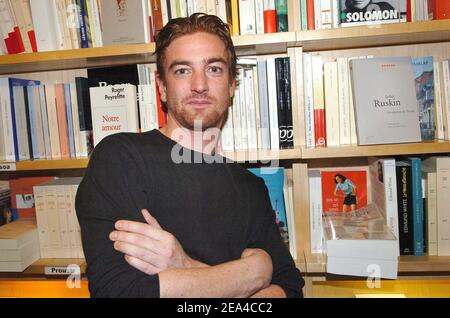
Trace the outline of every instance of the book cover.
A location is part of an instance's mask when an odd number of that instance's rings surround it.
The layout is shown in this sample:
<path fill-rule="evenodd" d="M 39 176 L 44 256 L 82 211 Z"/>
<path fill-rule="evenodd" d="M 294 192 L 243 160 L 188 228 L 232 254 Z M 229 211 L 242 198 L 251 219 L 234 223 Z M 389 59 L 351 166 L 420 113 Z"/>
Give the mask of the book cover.
<path fill-rule="evenodd" d="M 429 0 L 427 1 L 428 7 L 428 18 L 431 20 L 449 19 L 450 17 L 450 1 L 446 0 Z"/>
<path fill-rule="evenodd" d="M 138 120 L 136 96 L 136 86 L 128 84 L 114 85 L 99 87 L 94 87 L 90 88 L 90 96 L 91 110 L 93 129 L 94 147 L 105 137 L 109 135 L 121 132 L 138 132 Z"/>
<path fill-rule="evenodd" d="M 426 57 L 412 58 L 414 76 L 416 96 L 419 110 L 419 117 L 422 141 L 433 141 L 435 138 L 435 114 L 434 87 L 433 56 L 428 56 Z"/>
<path fill-rule="evenodd" d="M 274 213 L 276 218 L 276 222 L 279 228 L 281 237 L 288 247 L 289 241 L 288 227 L 286 217 L 286 212 L 284 196 L 283 190 L 284 180 L 284 168 L 250 168 L 248 170 L 257 176 L 263 179 L 268 191 Z"/>
<path fill-rule="evenodd" d="M 390 57 L 388 58 L 356 59 L 350 61 L 350 66 L 358 140 L 359 145 L 385 144 L 396 143 L 421 142 L 418 106 L 416 98 L 412 64 L 411 57 Z"/>
<path fill-rule="evenodd" d="M 395 0 L 375 1 L 369 0 L 362 1 L 348 0 L 340 0 L 341 20 L 341 26 L 352 26 L 381 23 L 387 23 L 406 22 L 407 8 L 407 0 Z"/>
<path fill-rule="evenodd" d="M 102 11 L 102 21 L 103 33 L 102 37 L 103 45 L 114 45 L 138 43 L 149 43 L 149 38 L 147 35 L 146 24 L 143 13 L 146 8 L 144 1 L 132 1 L 128 0 L 114 1 L 105 0 L 101 1 Z M 153 9 L 156 1 L 152 1 Z M 158 25 L 157 26 L 157 30 L 159 30 Z"/>
<path fill-rule="evenodd" d="M 11 199 L 11 207 L 17 211 L 17 215 L 19 219 L 32 219 L 36 217 L 35 210 L 35 203 L 33 191 L 33 187 L 42 183 L 50 181 L 56 178 L 52 176 L 46 176 L 44 177 L 27 177 L 15 179 L 10 179 Z"/>
<path fill-rule="evenodd" d="M 322 205 L 324 215 L 343 214 L 350 214 L 357 209 L 365 207 L 368 202 L 367 193 L 368 189 L 367 182 L 367 171 L 361 170 L 336 170 L 332 171 L 321 171 L 322 185 Z"/>
<path fill-rule="evenodd" d="M 413 240 L 414 240 L 413 231 L 412 201 L 412 172 L 411 166 L 402 162 L 396 162 L 397 195 L 399 222 L 399 237 L 400 255 L 413 255 L 414 251 Z"/>

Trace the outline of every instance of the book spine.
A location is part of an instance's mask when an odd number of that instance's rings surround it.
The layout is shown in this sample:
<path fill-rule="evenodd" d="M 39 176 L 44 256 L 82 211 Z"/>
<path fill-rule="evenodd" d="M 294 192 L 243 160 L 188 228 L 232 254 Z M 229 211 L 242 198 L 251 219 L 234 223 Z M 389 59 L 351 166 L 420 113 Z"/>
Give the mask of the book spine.
<path fill-rule="evenodd" d="M 69 141 L 69 137 L 67 121 L 66 110 L 66 103 L 64 89 L 64 84 L 56 84 L 55 87 L 56 109 L 59 134 L 59 139 L 61 155 L 61 159 L 70 159 Z"/>
<path fill-rule="evenodd" d="M 399 222 L 399 237 L 400 255 L 413 255 L 414 251 L 413 238 L 414 240 L 413 231 L 412 208 L 412 200 L 411 167 L 404 165 L 406 166 L 396 165 L 397 185 L 397 190 Z"/>
<path fill-rule="evenodd" d="M 265 0 L 264 3 L 264 33 L 273 33 L 277 32 L 277 14 L 274 2 L 273 0 Z"/>
<path fill-rule="evenodd" d="M 257 137 L 256 112 L 255 107 L 256 109 L 253 87 L 254 87 L 253 80 L 254 82 L 253 73 L 253 68 L 244 70 L 244 81 L 245 93 L 246 113 L 248 132 L 248 149 L 255 150 L 258 148 Z"/>
<path fill-rule="evenodd" d="M 443 109 L 445 133 L 445 138 L 446 140 L 450 140 L 450 61 L 446 60 L 447 61 L 442 61 L 442 71 L 443 78 L 442 82 L 443 100 Z"/>
<path fill-rule="evenodd" d="M 433 70 L 434 84 L 434 90 L 435 96 L 434 94 L 435 104 L 435 118 L 434 120 L 436 128 L 436 138 L 440 140 L 444 140 L 445 138 L 444 122 L 443 115 L 443 106 L 442 91 L 441 89 L 442 85 L 441 78 L 440 63 L 435 61 L 433 64 L 434 72 Z"/>
<path fill-rule="evenodd" d="M 81 152 L 80 131 L 79 119 L 78 114 L 79 114 L 77 97 L 76 86 L 74 82 L 70 82 L 69 85 L 70 96 L 71 104 L 71 108 L 73 124 L 74 148 L 75 146 L 75 157 L 78 157 L 77 158 L 81 156 Z"/>
<path fill-rule="evenodd" d="M 76 0 L 77 2 L 78 19 L 80 24 L 80 34 L 81 48 L 89 48 L 88 35 L 87 36 L 86 19 L 85 21 L 86 14 L 83 2 L 83 0 Z"/>
<path fill-rule="evenodd" d="M 61 159 L 61 153 L 59 137 L 58 117 L 57 116 L 56 108 L 55 89 L 55 85 L 51 84 L 47 84 L 45 87 L 45 92 L 47 109 L 48 121 L 49 127 L 51 127 L 50 132 L 50 137 L 51 159 Z"/>
<path fill-rule="evenodd" d="M 270 132 L 271 142 L 271 150 L 279 150 L 279 127 L 277 105 L 277 88 L 276 77 L 275 58 L 267 58 L 267 77 L 268 89 L 269 111 Z"/>
<path fill-rule="evenodd" d="M 286 148 L 293 148 L 294 144 L 293 120 L 292 98 L 291 89 L 291 78 L 290 61 L 290 57 L 285 57 L 287 58 L 283 58 L 284 66 L 284 82 L 285 80 L 284 92 L 286 105 L 285 109 L 286 127 L 286 133 L 287 131 L 286 140 Z"/>
<path fill-rule="evenodd" d="M 277 0 L 276 3 L 277 24 L 277 32 L 285 32 L 289 31 L 288 12 L 288 7 L 287 0 Z"/>
<path fill-rule="evenodd" d="M 326 147 L 326 130 L 324 97 L 323 76 L 323 65 L 322 56 L 318 54 L 313 54 L 312 57 L 313 88 L 314 114 L 314 123 L 315 147 Z"/>
<path fill-rule="evenodd" d="M 412 194 L 413 210 L 413 222 L 414 244 L 414 256 L 420 256 L 424 255 L 423 217 L 424 217 L 423 212 L 422 189 L 422 177 L 421 160 L 417 158 L 411 158 L 412 176 L 412 182 L 413 190 Z"/>
<path fill-rule="evenodd" d="M 279 139 L 279 148 L 281 149 L 286 148 L 287 138 L 287 121 L 285 107 L 286 109 L 286 103 L 285 99 L 286 97 L 284 93 L 285 89 L 284 73 L 284 63 L 282 58 L 275 58 L 276 79 L 277 93 L 277 111 L 278 117 Z"/>
<path fill-rule="evenodd" d="M 350 82 L 349 84 L 348 65 L 348 58 L 337 58 L 338 68 L 339 105 L 340 127 L 340 145 L 348 145 L 351 143 L 351 139 L 350 135 L 351 131 L 350 124 L 350 117 L 349 94 L 349 90 Z"/>
<path fill-rule="evenodd" d="M 427 204 L 426 208 L 427 230 L 427 240 L 426 244 L 429 257 L 430 256 L 437 256 L 437 201 L 437 177 L 436 172 L 430 172 L 426 173 L 427 187 Z"/>
<path fill-rule="evenodd" d="M 75 142 L 74 131 L 72 113 L 72 104 L 70 90 L 70 84 L 66 83 L 64 85 L 66 113 L 67 122 L 67 126 L 69 143 L 69 153 L 71 159 L 75 158 Z"/>
<path fill-rule="evenodd" d="M 50 140 L 50 130 L 47 111 L 47 106 L 45 97 L 45 93 L 44 86 L 40 85 L 38 89 L 39 89 L 40 111 L 42 117 L 43 133 L 45 149 L 45 157 L 46 159 L 50 159 L 52 158 L 52 154 Z"/>
<path fill-rule="evenodd" d="M 67 217 L 66 197 L 65 192 L 65 185 L 59 185 L 55 186 L 56 208 L 56 213 L 58 214 L 59 224 L 59 232 L 61 244 L 60 249 L 60 253 L 57 257 L 64 258 L 71 258 L 71 248 L 69 228 Z"/>
<path fill-rule="evenodd" d="M 310 227 L 311 253 L 321 253 L 324 251 L 323 240 L 322 212 L 322 184 L 321 180 L 320 171 L 316 170 L 312 170 L 308 172 L 309 178 L 310 216 Z"/>
<path fill-rule="evenodd" d="M 49 236 L 49 253 L 51 258 L 59 258 L 61 255 L 61 249 L 62 245 L 61 242 L 60 229 L 59 216 L 57 207 L 57 203 L 55 186 L 44 186 L 44 197 L 47 214 L 47 219 L 49 230 L 50 235 Z"/>
<path fill-rule="evenodd" d="M 310 53 L 304 53 L 303 56 L 303 71 L 304 81 L 303 79 L 304 86 L 305 124 L 306 146 L 308 148 L 314 148 L 315 146 L 314 118 L 314 100 L 313 85 L 312 62 L 312 57 Z"/>
<path fill-rule="evenodd" d="M 307 7 L 307 0 L 301 0 L 301 4 L 300 2 L 301 8 L 301 31 L 305 31 L 308 30 L 308 24 Z"/>
<path fill-rule="evenodd" d="M 253 0 L 239 0 L 239 21 L 240 35 L 256 34 L 256 24 L 255 9 L 255 5 Z"/>
<path fill-rule="evenodd" d="M 36 105 L 34 104 L 33 93 L 33 86 L 25 87 L 26 92 L 24 92 L 27 96 L 27 100 L 28 102 L 26 106 L 28 112 L 27 121 L 29 124 L 29 129 L 28 133 L 31 138 L 28 143 L 31 145 L 30 151 L 31 149 L 30 156 L 34 159 L 42 159 L 40 156 L 40 152 L 38 140 L 37 122 L 36 109 Z"/>
<path fill-rule="evenodd" d="M 37 147 L 39 150 L 38 157 L 41 159 L 45 159 L 46 157 L 45 147 L 44 134 L 43 120 L 41 112 L 40 97 L 40 85 L 36 86 L 32 86 L 32 96 L 34 112 L 34 118 L 36 130 Z"/>
<path fill-rule="evenodd" d="M 256 27 L 256 33 L 259 34 L 263 34 L 264 32 L 264 6 L 263 1 L 265 0 L 255 0 L 255 7 Z"/>
<path fill-rule="evenodd" d="M 36 213 L 36 218 L 37 224 L 41 258 L 47 258 L 51 257 L 49 252 L 50 246 L 50 234 L 48 222 L 46 201 L 45 200 L 45 192 L 43 187 L 39 186 L 36 186 L 33 188 Z"/>
<path fill-rule="evenodd" d="M 239 0 L 231 0 L 231 5 L 232 25 L 232 36 L 238 36 L 240 35 L 240 31 L 239 26 L 240 28 L 239 17 Z"/>
<path fill-rule="evenodd" d="M 337 62 L 326 62 L 324 65 L 324 78 L 325 112 L 326 131 L 327 133 L 327 146 L 339 146 L 340 133 L 339 132 L 339 110 L 338 106 L 339 94 L 338 87 Z"/>
<path fill-rule="evenodd" d="M 263 149 L 270 149 L 270 134 L 269 111 L 268 91 L 267 76 L 267 69 L 265 60 L 260 59 L 257 61 L 258 75 L 258 84 L 259 96 L 260 104 L 259 102 L 260 112 L 261 140 L 261 145 L 259 146 Z"/>
<path fill-rule="evenodd" d="M 243 67 L 239 73 L 239 83 L 243 83 L 239 87 L 239 92 L 240 92 L 238 101 L 240 105 L 239 107 L 240 111 L 239 117 L 241 130 L 241 146 L 242 150 L 248 150 L 248 141 L 249 129 L 247 121 L 247 108 L 246 99 L 247 93 L 245 89 L 245 78 L 244 76 L 245 70 Z"/>

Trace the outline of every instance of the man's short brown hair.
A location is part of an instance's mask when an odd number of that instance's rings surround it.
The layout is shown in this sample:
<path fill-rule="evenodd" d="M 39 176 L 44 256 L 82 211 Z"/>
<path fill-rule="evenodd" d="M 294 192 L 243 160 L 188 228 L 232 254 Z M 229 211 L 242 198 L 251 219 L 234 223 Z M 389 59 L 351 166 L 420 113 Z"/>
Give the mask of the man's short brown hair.
<path fill-rule="evenodd" d="M 235 80 L 237 76 L 236 55 L 233 43 L 231 38 L 229 26 L 216 16 L 202 13 L 195 13 L 190 16 L 185 18 L 178 18 L 170 20 L 158 33 L 155 38 L 156 46 L 156 51 L 155 49 L 157 69 L 161 80 L 164 80 L 164 61 L 166 48 L 177 38 L 184 35 L 192 34 L 198 32 L 204 32 L 216 35 L 223 41 L 229 54 L 229 67 L 230 81 Z"/>

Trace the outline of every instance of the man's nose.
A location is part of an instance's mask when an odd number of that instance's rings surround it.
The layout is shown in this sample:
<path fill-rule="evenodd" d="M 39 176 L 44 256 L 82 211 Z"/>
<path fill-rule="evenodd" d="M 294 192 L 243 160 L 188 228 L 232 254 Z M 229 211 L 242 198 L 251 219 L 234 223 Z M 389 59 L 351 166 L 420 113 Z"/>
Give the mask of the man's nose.
<path fill-rule="evenodd" d="M 197 70 L 199 71 L 194 71 L 192 76 L 191 79 L 191 90 L 200 93 L 206 92 L 208 89 L 208 83 L 207 76 L 203 70 Z"/>

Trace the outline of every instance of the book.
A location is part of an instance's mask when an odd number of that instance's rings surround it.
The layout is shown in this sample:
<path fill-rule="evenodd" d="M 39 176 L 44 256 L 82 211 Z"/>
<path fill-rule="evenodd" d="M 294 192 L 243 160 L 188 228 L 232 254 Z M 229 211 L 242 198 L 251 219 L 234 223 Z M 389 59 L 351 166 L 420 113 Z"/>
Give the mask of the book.
<path fill-rule="evenodd" d="M 395 0 L 373 1 L 364 1 L 340 0 L 341 20 L 341 26 L 345 27 L 348 26 L 353 26 L 379 23 L 391 23 L 406 22 L 406 8 L 407 0 Z"/>
<path fill-rule="evenodd" d="M 414 76 L 416 95 L 419 111 L 419 117 L 422 141 L 434 141 L 435 137 L 435 110 L 434 91 L 433 58 L 432 56 L 412 58 Z"/>
<path fill-rule="evenodd" d="M 136 96 L 136 86 L 128 84 L 113 85 L 98 87 L 90 87 L 90 93 L 91 113 L 92 117 L 93 131 L 94 147 L 105 137 L 109 135 L 121 132 L 138 132 L 138 114 Z"/>
<path fill-rule="evenodd" d="M 428 8 L 428 19 L 431 20 L 449 19 L 450 17 L 450 3 L 449 1 L 441 0 L 427 0 Z"/>
<path fill-rule="evenodd" d="M 350 61 L 351 79 L 352 83 L 358 141 L 359 145 L 387 144 L 394 143 L 421 142 L 421 138 L 418 107 L 416 97 L 411 57 L 390 57 L 388 58 L 356 59 Z"/>
<path fill-rule="evenodd" d="M 257 176 L 263 179 L 268 191 L 272 207 L 275 214 L 276 222 L 280 231 L 280 234 L 283 240 L 287 247 L 289 247 L 289 232 L 286 215 L 285 200 L 283 191 L 284 181 L 285 175 L 284 168 L 249 168 L 248 170 Z"/>
<path fill-rule="evenodd" d="M 413 233 L 412 190 L 412 170 L 411 166 L 403 162 L 396 161 L 397 196 L 398 208 L 399 232 L 399 239 L 400 255 L 414 255 L 414 237 Z"/>
<path fill-rule="evenodd" d="M 321 171 L 322 187 L 322 206 L 324 215 L 343 214 L 351 214 L 354 210 L 365 207 L 368 203 L 367 190 L 368 192 L 367 179 L 367 171 L 363 170 L 340 170 L 325 171 Z"/>
<path fill-rule="evenodd" d="M 380 269 L 381 278 L 396 278 L 397 273 L 390 270 L 385 271 L 385 265 L 392 265 L 397 263 L 398 248 L 396 239 L 376 205 L 370 204 L 362 208 L 356 210 L 350 215 L 346 214 L 336 215 L 325 215 L 323 220 L 324 224 L 324 233 L 326 240 L 327 268 L 327 272 L 338 274 L 361 276 L 368 276 L 367 270 L 370 264 L 376 264 Z M 353 268 L 334 266 L 333 262 L 339 262 L 343 263 L 352 264 Z"/>

